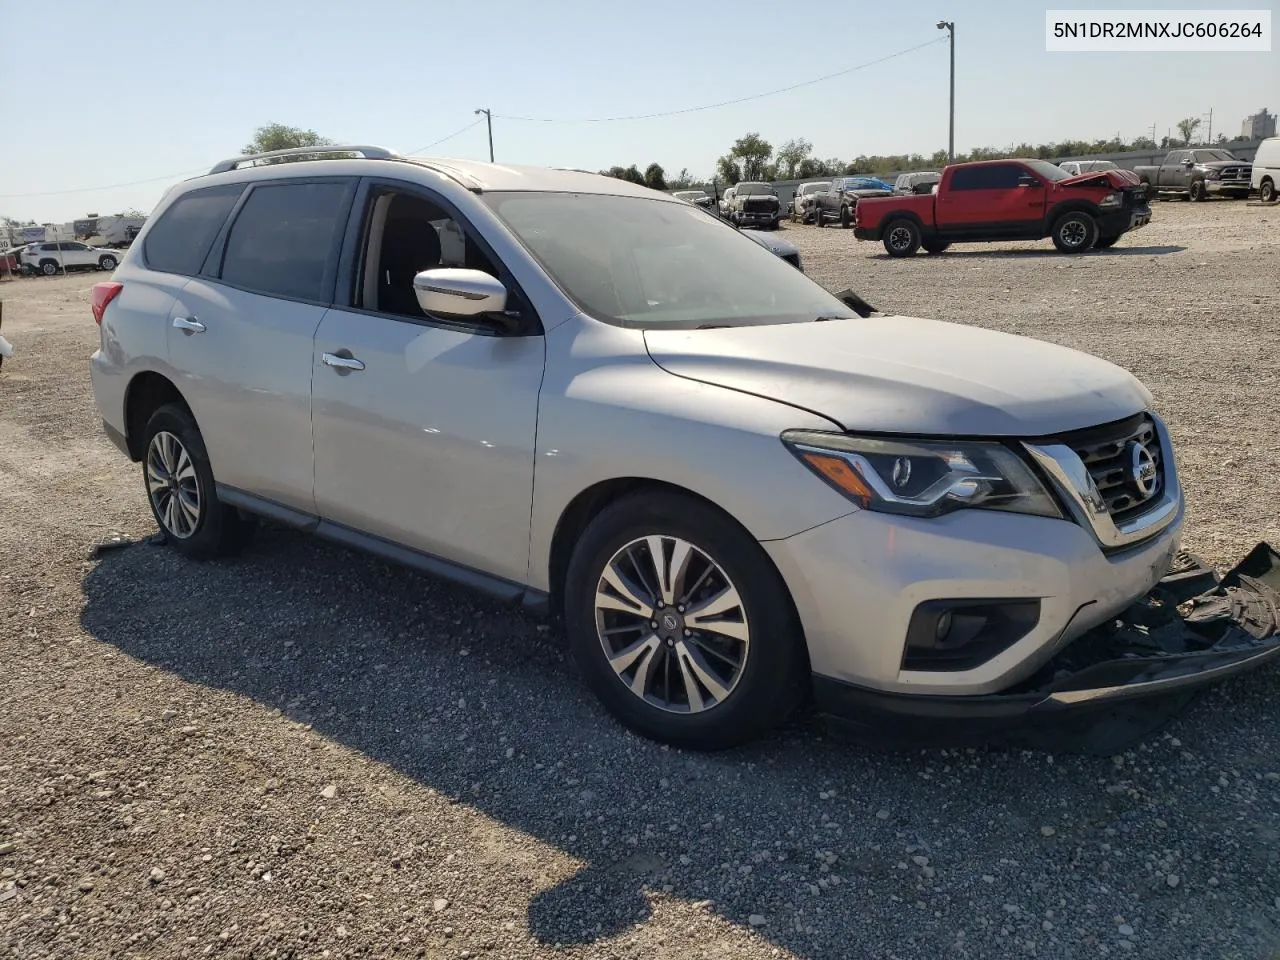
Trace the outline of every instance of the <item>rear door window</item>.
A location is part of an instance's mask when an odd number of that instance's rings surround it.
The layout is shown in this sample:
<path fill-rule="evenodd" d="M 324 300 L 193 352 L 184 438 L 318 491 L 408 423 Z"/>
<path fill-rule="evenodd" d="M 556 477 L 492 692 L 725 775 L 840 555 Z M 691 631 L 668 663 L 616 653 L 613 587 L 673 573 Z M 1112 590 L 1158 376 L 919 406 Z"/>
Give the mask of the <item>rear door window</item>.
<path fill-rule="evenodd" d="M 330 300 L 340 238 L 344 229 L 351 200 L 352 182 L 348 180 L 266 183 L 254 187 L 232 225 L 227 238 L 220 276 L 223 281 L 252 292 L 300 300 L 326 302 Z"/>
<path fill-rule="evenodd" d="M 1018 186 L 1020 176 L 1025 172 L 1016 164 L 994 164 L 989 166 L 960 168 L 954 172 L 951 183 L 951 190 L 982 190 L 1009 189 Z"/>
<path fill-rule="evenodd" d="M 244 189 L 243 183 L 206 188 L 187 193 L 170 205 L 146 234 L 143 253 L 148 267 L 159 271 L 191 276 L 198 273 L 218 232 Z"/>

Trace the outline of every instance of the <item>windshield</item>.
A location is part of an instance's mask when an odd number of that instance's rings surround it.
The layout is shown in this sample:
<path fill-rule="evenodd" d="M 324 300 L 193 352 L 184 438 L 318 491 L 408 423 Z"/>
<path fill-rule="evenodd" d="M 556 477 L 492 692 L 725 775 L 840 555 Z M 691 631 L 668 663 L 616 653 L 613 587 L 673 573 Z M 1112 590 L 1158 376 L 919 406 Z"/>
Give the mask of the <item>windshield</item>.
<path fill-rule="evenodd" d="M 501 192 L 481 194 L 481 198 L 508 227 L 581 310 L 600 320 L 642 329 L 761 325 L 811 321 L 826 317 L 853 318 L 857 314 L 791 265 L 700 208 L 663 200 L 591 194 Z"/>
<path fill-rule="evenodd" d="M 802 196 L 818 192 L 827 191 L 830 187 L 830 182 L 817 182 L 803 185 L 800 191 Z"/>
<path fill-rule="evenodd" d="M 1060 181 L 1076 175 L 1071 171 L 1042 160 L 1035 159 L 1022 161 L 1035 172 L 1046 179 L 1052 181 Z"/>
<path fill-rule="evenodd" d="M 777 196 L 773 187 L 767 184 L 759 183 L 739 183 L 736 188 L 738 196 L 761 195 Z"/>

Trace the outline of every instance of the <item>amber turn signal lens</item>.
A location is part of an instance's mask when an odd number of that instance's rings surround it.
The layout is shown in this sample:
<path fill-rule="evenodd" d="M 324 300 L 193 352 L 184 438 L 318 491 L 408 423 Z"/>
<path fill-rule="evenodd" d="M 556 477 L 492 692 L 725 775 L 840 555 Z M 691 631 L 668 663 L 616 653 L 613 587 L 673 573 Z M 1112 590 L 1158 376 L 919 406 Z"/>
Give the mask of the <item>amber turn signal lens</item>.
<path fill-rule="evenodd" d="M 866 510 L 873 499 L 873 494 L 857 471 L 844 458 L 811 452 L 805 452 L 803 456 L 804 461 L 835 486 L 844 492 Z"/>

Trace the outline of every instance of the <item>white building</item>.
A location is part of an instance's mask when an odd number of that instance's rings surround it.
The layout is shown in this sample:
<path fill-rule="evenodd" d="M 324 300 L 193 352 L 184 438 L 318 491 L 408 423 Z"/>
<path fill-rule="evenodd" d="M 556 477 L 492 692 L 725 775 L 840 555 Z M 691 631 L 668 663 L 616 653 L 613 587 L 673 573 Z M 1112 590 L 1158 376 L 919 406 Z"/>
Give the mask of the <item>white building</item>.
<path fill-rule="evenodd" d="M 1277 116 L 1269 113 L 1266 108 L 1262 108 L 1258 113 L 1245 118 L 1242 127 L 1241 138 L 1256 140 L 1275 136 L 1277 131 Z"/>

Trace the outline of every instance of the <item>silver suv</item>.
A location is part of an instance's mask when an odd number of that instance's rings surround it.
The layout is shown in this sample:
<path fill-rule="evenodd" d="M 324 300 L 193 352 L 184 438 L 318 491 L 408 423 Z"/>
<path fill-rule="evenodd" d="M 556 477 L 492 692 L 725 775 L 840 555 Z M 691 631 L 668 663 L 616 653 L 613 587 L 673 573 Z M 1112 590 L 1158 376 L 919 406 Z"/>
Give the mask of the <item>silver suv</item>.
<path fill-rule="evenodd" d="M 108 434 L 141 468 L 149 503 L 172 548 L 194 559 L 220 556 L 242 545 L 258 514 L 560 616 L 581 670 L 608 709 L 639 732 L 677 745 L 722 748 L 777 724 L 811 691 L 824 711 L 844 716 L 991 714 L 990 702 L 1027 685 L 1064 646 L 1151 589 L 1175 553 L 1184 508 L 1168 434 L 1143 386 L 1121 368 L 1069 349 L 967 326 L 877 313 L 852 293 L 836 297 L 730 226 L 664 194 L 596 174 L 410 158 L 355 145 L 338 158 L 283 162 L 278 154 L 231 160 L 169 190 L 110 282 L 95 285 L 92 306 L 102 337 L 91 364 L 94 394 Z M 1030 708 L 1062 706 L 1061 698 L 1039 697 Z"/>

